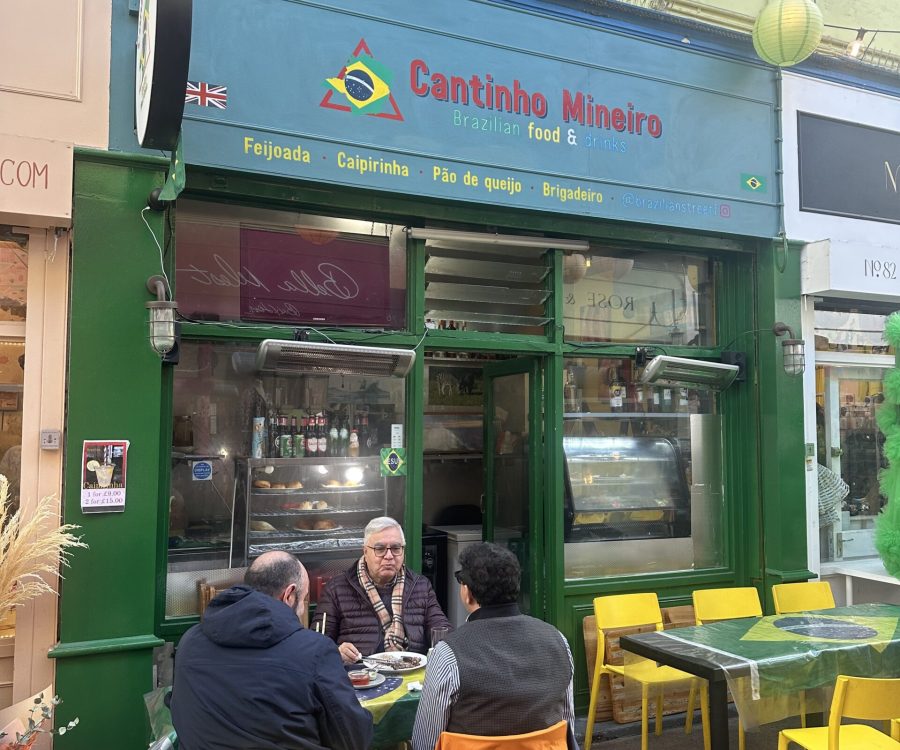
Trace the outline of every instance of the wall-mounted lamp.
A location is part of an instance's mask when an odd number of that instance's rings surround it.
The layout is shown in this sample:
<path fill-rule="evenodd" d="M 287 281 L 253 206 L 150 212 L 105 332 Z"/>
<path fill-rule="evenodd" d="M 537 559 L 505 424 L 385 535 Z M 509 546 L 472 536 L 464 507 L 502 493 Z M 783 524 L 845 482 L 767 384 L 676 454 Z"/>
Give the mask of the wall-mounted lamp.
<path fill-rule="evenodd" d="M 776 322 L 772 329 L 775 336 L 780 337 L 786 334 L 790 337 L 782 341 L 783 361 L 784 372 L 789 375 L 801 375 L 805 369 L 805 344 L 803 340 L 795 338 L 792 329 L 787 325 L 780 322 Z"/>
<path fill-rule="evenodd" d="M 152 348 L 162 357 L 166 357 L 176 346 L 176 334 L 175 311 L 177 306 L 176 301 L 168 301 L 169 289 L 166 279 L 160 275 L 154 275 L 147 280 L 147 289 L 156 296 L 156 300 L 145 302 L 149 312 L 149 337 Z"/>

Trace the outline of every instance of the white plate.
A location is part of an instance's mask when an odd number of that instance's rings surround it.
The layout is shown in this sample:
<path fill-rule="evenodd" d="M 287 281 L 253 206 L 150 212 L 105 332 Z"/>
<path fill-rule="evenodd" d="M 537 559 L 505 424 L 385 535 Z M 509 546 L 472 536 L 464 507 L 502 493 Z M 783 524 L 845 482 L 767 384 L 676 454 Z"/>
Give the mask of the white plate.
<path fill-rule="evenodd" d="M 359 690 L 363 690 L 375 687 L 379 685 L 383 684 L 386 678 L 383 674 L 377 672 L 377 676 L 369 681 L 366 685 L 355 685 L 351 684 L 355 689 Z"/>
<path fill-rule="evenodd" d="M 413 652 L 396 651 L 374 654 L 369 657 L 363 657 L 363 662 L 368 668 L 389 674 L 400 674 L 417 670 L 423 668 L 427 662 L 427 656 Z M 402 657 L 414 657 L 420 661 L 416 666 L 400 667 L 394 668 L 383 662 L 398 660 Z"/>
<path fill-rule="evenodd" d="M 342 526 L 339 525 L 332 528 L 324 529 L 301 529 L 295 528 L 291 530 L 303 534 L 320 534 L 328 532 L 333 532 L 343 530 Z"/>

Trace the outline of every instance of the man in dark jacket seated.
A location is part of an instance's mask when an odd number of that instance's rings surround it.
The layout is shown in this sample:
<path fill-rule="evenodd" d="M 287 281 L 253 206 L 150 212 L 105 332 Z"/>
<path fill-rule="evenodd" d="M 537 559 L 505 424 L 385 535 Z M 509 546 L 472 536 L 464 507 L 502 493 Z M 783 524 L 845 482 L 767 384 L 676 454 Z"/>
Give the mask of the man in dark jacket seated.
<path fill-rule="evenodd" d="M 268 552 L 256 559 L 245 574 L 245 583 L 224 591 L 211 601 L 201 623 L 186 631 L 176 651 L 171 708 L 181 750 L 366 750 L 373 736 L 372 716 L 360 706 L 333 642 L 301 626 L 310 583 L 303 565 L 287 552 Z"/>
<path fill-rule="evenodd" d="M 435 646 L 429 662 L 412 738 L 413 750 L 433 750 L 442 731 L 488 736 L 523 734 L 545 729 L 563 720 L 568 722 L 568 747 L 577 750 L 574 731 L 573 682 L 573 661 L 566 638 L 552 625 L 521 613 L 517 603 L 520 587 L 520 565 L 512 551 L 495 544 L 479 543 L 467 547 L 461 554 L 456 578 L 460 585 L 460 598 L 469 613 L 466 623 Z"/>
<path fill-rule="evenodd" d="M 428 579 L 409 570 L 404 563 L 405 537 L 399 522 L 387 516 L 372 519 L 365 529 L 363 555 L 349 570 L 333 578 L 323 589 L 317 606 L 314 625 L 324 623 L 324 632 L 336 642 L 344 663 L 348 664 L 358 661 L 361 656 L 388 651 L 411 651 L 425 654 L 431 643 L 431 630 L 437 628 L 450 629 L 450 624 L 439 604 Z"/>

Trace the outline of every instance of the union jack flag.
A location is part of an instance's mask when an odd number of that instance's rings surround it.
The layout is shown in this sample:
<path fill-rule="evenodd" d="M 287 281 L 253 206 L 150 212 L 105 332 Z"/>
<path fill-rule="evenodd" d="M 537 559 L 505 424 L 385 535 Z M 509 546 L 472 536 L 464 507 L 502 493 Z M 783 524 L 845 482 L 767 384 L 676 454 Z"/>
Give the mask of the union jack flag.
<path fill-rule="evenodd" d="M 187 83 L 185 98 L 185 103 L 193 103 L 202 106 L 212 106 L 221 109 L 226 109 L 227 105 L 227 86 L 215 85 L 211 85 L 205 82 L 189 81 Z"/>

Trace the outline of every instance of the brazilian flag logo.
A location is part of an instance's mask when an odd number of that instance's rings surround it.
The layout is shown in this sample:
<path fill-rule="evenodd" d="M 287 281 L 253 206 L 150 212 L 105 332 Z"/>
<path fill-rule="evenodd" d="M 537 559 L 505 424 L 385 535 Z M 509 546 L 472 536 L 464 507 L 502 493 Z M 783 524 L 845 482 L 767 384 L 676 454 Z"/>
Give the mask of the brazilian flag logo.
<path fill-rule="evenodd" d="M 393 74 L 386 66 L 375 59 L 365 40 L 361 38 L 346 64 L 335 77 L 326 78 L 323 84 L 328 90 L 320 103 L 320 107 L 356 114 L 400 121 L 404 119 L 391 91 Z"/>
<path fill-rule="evenodd" d="M 382 65 L 367 55 L 361 55 L 349 61 L 343 72 L 342 76 L 326 79 L 326 84 L 338 93 L 344 95 L 356 113 L 376 114 L 382 111 L 385 100 L 391 93 L 390 85 L 392 74 Z"/>

